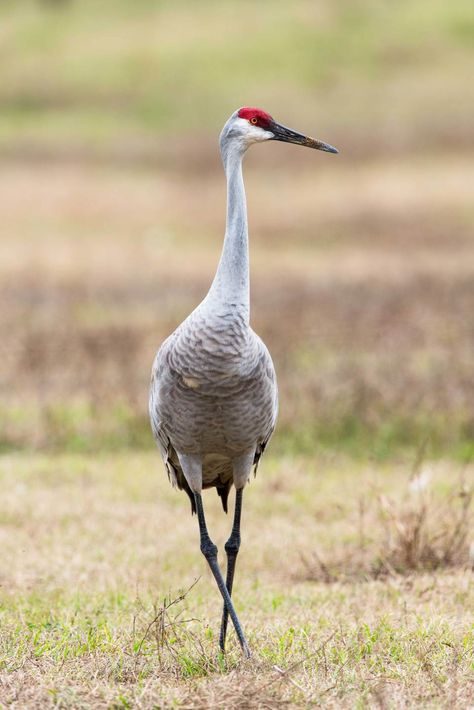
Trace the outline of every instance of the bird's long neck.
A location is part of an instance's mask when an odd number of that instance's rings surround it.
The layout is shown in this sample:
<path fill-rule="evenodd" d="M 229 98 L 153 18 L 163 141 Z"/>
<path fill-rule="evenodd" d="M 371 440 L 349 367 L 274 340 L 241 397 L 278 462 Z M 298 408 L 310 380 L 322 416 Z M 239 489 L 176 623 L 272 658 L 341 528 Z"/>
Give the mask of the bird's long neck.
<path fill-rule="evenodd" d="M 222 253 L 215 276 L 209 292 L 208 296 L 218 307 L 222 306 L 224 311 L 236 311 L 248 324 L 249 320 L 249 270 L 248 231 L 246 201 L 242 172 L 242 165 L 243 151 L 237 146 L 230 145 L 227 150 L 223 150 L 223 159 L 227 182 L 227 210 L 226 229 Z"/>

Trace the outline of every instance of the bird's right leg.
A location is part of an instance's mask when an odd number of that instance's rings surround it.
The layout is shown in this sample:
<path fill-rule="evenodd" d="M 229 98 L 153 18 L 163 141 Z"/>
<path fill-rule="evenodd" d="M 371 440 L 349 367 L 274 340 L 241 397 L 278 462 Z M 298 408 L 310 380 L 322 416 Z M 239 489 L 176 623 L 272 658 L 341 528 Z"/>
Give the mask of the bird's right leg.
<path fill-rule="evenodd" d="M 209 565 L 215 579 L 220 592 L 223 598 L 225 607 L 230 615 L 238 637 L 244 656 L 248 659 L 251 654 L 245 637 L 231 599 L 229 591 L 225 583 L 217 561 L 217 548 L 210 538 L 207 529 L 204 513 L 201 494 L 194 491 L 194 496 L 195 500 L 200 532 L 200 547 Z"/>
<path fill-rule="evenodd" d="M 243 487 L 236 491 L 234 518 L 231 534 L 225 545 L 227 557 L 227 569 L 226 586 L 230 596 L 232 595 L 232 591 L 235 567 L 237 556 L 240 546 L 240 528 L 242 504 Z M 224 651 L 228 620 L 228 612 L 227 607 L 224 603 L 221 625 L 219 645 L 222 651 Z"/>

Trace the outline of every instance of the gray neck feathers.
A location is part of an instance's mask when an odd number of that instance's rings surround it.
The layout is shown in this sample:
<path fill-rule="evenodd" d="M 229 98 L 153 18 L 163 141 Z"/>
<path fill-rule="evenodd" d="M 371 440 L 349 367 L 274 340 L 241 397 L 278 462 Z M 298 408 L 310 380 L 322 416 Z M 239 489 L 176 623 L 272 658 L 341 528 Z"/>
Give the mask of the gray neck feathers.
<path fill-rule="evenodd" d="M 231 135 L 222 135 L 221 144 L 221 152 L 227 179 L 227 210 L 226 229 L 223 248 L 217 271 L 206 300 L 211 300 L 217 308 L 221 307 L 228 312 L 229 307 L 248 323 L 249 319 L 249 268 L 248 235 L 246 200 L 242 172 L 242 163 L 245 147 Z"/>

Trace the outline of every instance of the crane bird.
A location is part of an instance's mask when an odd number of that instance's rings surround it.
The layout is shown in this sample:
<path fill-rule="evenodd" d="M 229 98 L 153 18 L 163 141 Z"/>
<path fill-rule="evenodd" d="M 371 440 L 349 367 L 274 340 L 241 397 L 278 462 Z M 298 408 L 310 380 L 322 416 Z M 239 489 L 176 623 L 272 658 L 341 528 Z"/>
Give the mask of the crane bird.
<path fill-rule="evenodd" d="M 275 371 L 269 351 L 250 325 L 248 230 L 242 163 L 245 152 L 251 144 L 271 140 L 296 144 L 332 153 L 339 152 L 333 146 L 306 136 L 277 123 L 267 112 L 256 108 L 243 107 L 233 113 L 220 134 L 220 150 L 227 180 L 227 217 L 223 248 L 215 277 L 205 298 L 165 341 L 157 352 L 152 369 L 149 407 L 152 429 L 171 482 L 189 496 L 193 513 L 197 513 L 200 535 L 200 548 L 208 563 L 224 601 L 219 643 L 224 652 L 228 618 L 230 614 L 244 655 L 248 659 L 250 651 L 231 599 L 236 560 L 240 545 L 240 528 L 243 490 L 265 449 L 275 427 L 278 407 L 278 395 Z M 227 557 L 227 574 L 225 583 L 217 559 L 217 548 L 208 534 L 201 495 L 202 489 L 215 487 L 226 513 L 228 496 L 232 483 L 236 488 L 234 519 L 231 534 L 225 545 Z"/>

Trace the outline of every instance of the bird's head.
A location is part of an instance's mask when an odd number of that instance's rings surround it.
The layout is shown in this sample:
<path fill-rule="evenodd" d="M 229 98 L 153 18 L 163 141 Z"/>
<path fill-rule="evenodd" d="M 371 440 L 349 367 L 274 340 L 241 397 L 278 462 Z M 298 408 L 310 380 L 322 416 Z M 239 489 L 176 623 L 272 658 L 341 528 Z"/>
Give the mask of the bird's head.
<path fill-rule="evenodd" d="M 220 140 L 221 151 L 224 158 L 227 154 L 230 144 L 243 153 L 252 143 L 273 140 L 295 144 L 331 153 L 338 153 L 337 149 L 331 145 L 297 132 L 282 125 L 275 121 L 271 115 L 261 109 L 249 107 L 242 107 L 233 113 L 225 125 L 221 133 Z"/>

